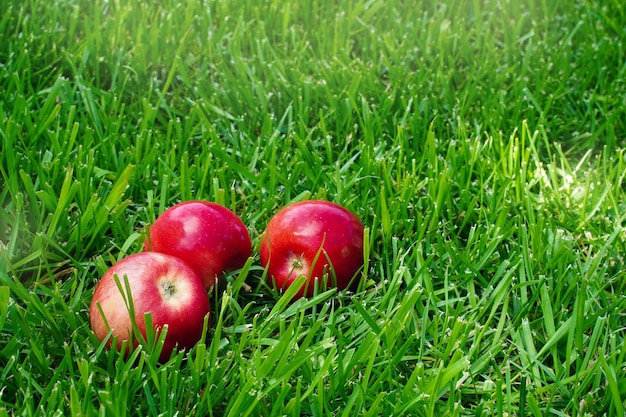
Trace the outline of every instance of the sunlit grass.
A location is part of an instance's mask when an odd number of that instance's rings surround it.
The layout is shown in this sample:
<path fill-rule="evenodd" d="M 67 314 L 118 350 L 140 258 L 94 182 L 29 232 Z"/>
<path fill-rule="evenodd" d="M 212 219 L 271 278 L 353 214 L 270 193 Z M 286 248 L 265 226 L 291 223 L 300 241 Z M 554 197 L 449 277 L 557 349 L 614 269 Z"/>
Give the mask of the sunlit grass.
<path fill-rule="evenodd" d="M 0 389 L 0 415 L 346 415 L 623 415 L 625 403 L 626 254 L 625 47 L 626 8 L 619 2 L 472 1 L 420 2 L 380 1 L 141 1 L 0 1 Z M 113 262 L 141 249 L 146 226 L 174 202 L 204 198 L 232 208 L 248 226 L 255 248 L 270 216 L 289 202 L 313 198 L 330 199 L 353 210 L 367 226 L 365 280 L 356 294 L 331 291 L 291 303 L 268 286 L 256 250 L 243 269 L 228 276 L 225 292 L 211 294 L 213 312 L 205 341 L 159 366 L 157 344 L 151 342 L 125 357 L 104 347 L 89 330 L 87 312 L 95 283 Z"/>

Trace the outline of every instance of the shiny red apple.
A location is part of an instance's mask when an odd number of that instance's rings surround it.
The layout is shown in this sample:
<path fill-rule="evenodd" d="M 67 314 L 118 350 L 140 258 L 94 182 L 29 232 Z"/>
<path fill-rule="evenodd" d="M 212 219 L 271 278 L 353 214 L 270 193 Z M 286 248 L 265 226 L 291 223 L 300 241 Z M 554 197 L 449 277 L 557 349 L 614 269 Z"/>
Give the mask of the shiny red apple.
<path fill-rule="evenodd" d="M 172 256 L 154 252 L 141 252 L 124 258 L 112 266 L 98 282 L 91 302 L 89 316 L 91 328 L 100 341 L 104 340 L 108 333 L 113 332 L 108 344 L 115 340 L 118 348 L 122 347 L 123 341 L 127 341 L 127 345 L 137 347 L 139 337 L 134 333 L 129 306 L 132 299 L 133 320 L 136 324 L 136 328 L 146 341 L 146 324 L 144 314 L 150 312 L 153 328 L 156 334 L 167 326 L 167 332 L 160 357 L 161 361 L 167 360 L 175 348 L 188 349 L 194 346 L 202 337 L 205 318 L 210 312 L 210 303 L 202 281 L 193 269 L 181 260 Z M 126 290 L 126 284 L 130 290 L 130 295 Z"/>
<path fill-rule="evenodd" d="M 164 211 L 156 220 L 149 229 L 149 235 L 144 244 L 144 250 L 164 253 L 178 257 L 189 264 L 198 274 L 202 279 L 207 290 L 211 289 L 215 283 L 219 282 L 225 272 L 243 267 L 251 252 L 251 240 L 246 227 L 240 218 L 233 212 L 227 208 L 216 203 L 205 201 L 187 201 L 173 206 Z"/>
<path fill-rule="evenodd" d="M 260 250 L 260 259 L 262 266 L 267 268 L 268 278 L 279 290 L 285 291 L 299 275 L 309 277 L 294 298 L 313 296 L 316 286 L 320 292 L 334 286 L 341 290 L 350 286 L 355 287 L 358 282 L 357 272 L 363 267 L 363 237 L 364 227 L 362 223 L 351 211 L 340 205 L 328 201 L 312 200 L 292 204 L 279 211 L 269 222 L 263 235 Z"/>

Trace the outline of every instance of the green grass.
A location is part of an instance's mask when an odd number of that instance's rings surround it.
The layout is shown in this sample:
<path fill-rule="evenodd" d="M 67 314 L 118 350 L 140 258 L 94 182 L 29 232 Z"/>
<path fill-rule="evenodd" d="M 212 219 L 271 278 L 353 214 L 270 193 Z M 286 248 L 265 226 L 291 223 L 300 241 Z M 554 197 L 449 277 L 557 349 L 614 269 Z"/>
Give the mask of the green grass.
<path fill-rule="evenodd" d="M 0 405 L 0 416 L 15 415 L 382 416 L 401 415 L 622 416 L 626 407 L 626 271 L 626 7 L 619 1 L 378 1 L 171 0 L 159 1 L 0 0 Z M 256 249 L 245 268 L 229 276 L 228 289 L 212 296 L 213 313 L 205 342 L 159 366 L 156 340 L 126 358 L 104 348 L 89 330 L 87 311 L 96 281 L 116 259 L 140 250 L 146 226 L 171 204 L 195 198 L 216 201 L 233 209 L 248 226 Z M 257 253 L 260 235 L 271 215 L 290 201 L 322 197 L 346 205 L 367 224 L 365 280 L 357 294 L 327 292 L 291 304 L 268 287 Z"/>

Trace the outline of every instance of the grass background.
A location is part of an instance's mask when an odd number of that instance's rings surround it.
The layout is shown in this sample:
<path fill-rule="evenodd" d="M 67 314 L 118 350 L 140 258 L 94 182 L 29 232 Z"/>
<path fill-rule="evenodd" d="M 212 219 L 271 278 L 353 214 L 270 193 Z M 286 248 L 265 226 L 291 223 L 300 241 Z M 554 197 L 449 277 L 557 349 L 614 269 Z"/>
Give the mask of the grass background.
<path fill-rule="evenodd" d="M 450 0 L 440 2 L 357 0 L 270 1 L 0 0 L 0 415 L 311 415 L 534 415 L 624 415 L 626 396 L 626 275 L 624 271 L 626 211 L 626 61 L 625 54 L 626 8 L 620 1 Z M 195 198 L 221 202 L 241 216 L 257 245 L 264 226 L 276 210 L 292 201 L 322 197 L 348 206 L 368 225 L 364 282 L 358 294 L 328 292 L 291 304 L 268 288 L 256 252 L 242 270 L 230 276 L 227 291 L 212 296 L 214 314 L 205 342 L 159 366 L 156 362 L 158 343 L 136 350 L 128 360 L 103 348 L 88 329 L 87 310 L 96 281 L 115 260 L 139 250 L 146 226 L 169 205 Z"/>

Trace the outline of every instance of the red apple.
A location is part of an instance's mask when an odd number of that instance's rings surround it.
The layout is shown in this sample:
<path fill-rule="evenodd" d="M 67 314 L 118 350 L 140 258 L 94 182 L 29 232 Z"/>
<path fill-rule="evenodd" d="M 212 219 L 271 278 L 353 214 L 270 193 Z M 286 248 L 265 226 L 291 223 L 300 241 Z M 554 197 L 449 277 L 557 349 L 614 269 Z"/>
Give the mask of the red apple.
<path fill-rule="evenodd" d="M 175 347 L 186 349 L 191 348 L 201 339 L 205 317 L 210 313 L 210 303 L 202 281 L 192 268 L 181 260 L 172 256 L 153 252 L 143 252 L 128 256 L 113 265 L 103 276 L 97 285 L 90 306 L 90 325 L 96 336 L 102 341 L 111 329 L 113 337 L 108 342 L 109 346 L 115 337 L 118 348 L 122 347 L 123 340 L 134 347 L 138 344 L 137 338 L 134 334 L 129 308 L 129 296 L 126 292 L 127 281 L 133 308 L 133 318 L 145 341 L 146 333 L 145 313 L 151 313 L 152 324 L 155 332 L 168 328 L 160 358 L 161 362 L 168 359 Z M 124 293 L 120 292 L 118 281 Z"/>
<path fill-rule="evenodd" d="M 204 201 L 187 201 L 170 207 L 159 216 L 150 228 L 148 238 L 144 243 L 144 250 L 164 253 L 178 257 L 189 264 L 198 274 L 202 279 L 207 290 L 211 289 L 215 283 L 219 282 L 225 271 L 233 270 L 243 267 L 251 252 L 251 240 L 246 227 L 239 217 L 229 209 L 216 203 Z"/>
<path fill-rule="evenodd" d="M 262 266 L 267 268 L 268 278 L 278 289 L 285 291 L 298 276 L 305 275 L 308 279 L 295 297 L 310 296 L 314 294 L 316 280 L 319 291 L 336 286 L 339 290 L 347 288 L 351 283 L 355 286 L 357 282 L 356 275 L 363 264 L 363 238 L 364 226 L 354 214 L 340 205 L 328 201 L 312 200 L 292 204 L 279 211 L 269 222 L 263 235 L 260 250 L 260 259 Z"/>

